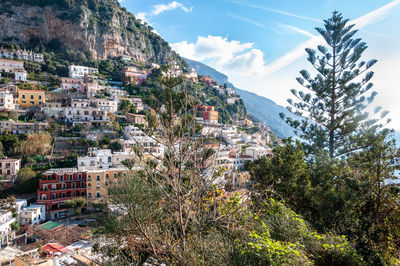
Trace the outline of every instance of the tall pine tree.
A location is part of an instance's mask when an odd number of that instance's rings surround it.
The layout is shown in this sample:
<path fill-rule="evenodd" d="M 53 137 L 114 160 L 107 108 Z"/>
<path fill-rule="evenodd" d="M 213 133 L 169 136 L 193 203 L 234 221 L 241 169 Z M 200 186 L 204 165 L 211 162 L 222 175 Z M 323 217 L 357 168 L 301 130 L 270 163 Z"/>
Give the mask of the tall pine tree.
<path fill-rule="evenodd" d="M 362 53 L 366 50 L 367 46 L 360 38 L 353 38 L 357 31 L 353 29 L 355 25 L 348 25 L 348 19 L 343 19 L 341 14 L 335 11 L 330 19 L 324 20 L 324 28 L 316 28 L 323 38 L 327 46 L 318 45 L 318 51 L 307 48 L 308 60 L 312 65 L 317 73 L 313 78 L 307 70 L 300 70 L 301 77 L 296 79 L 305 89 L 304 91 L 290 90 L 298 102 L 289 99 L 289 111 L 303 118 L 296 119 L 279 114 L 291 126 L 296 129 L 296 133 L 305 141 L 311 154 L 328 150 L 330 157 L 337 157 L 360 148 L 357 138 L 362 135 L 364 131 L 378 128 L 383 125 L 378 123 L 388 113 L 380 108 L 375 109 L 376 118 L 370 118 L 365 109 L 374 99 L 376 92 L 369 92 L 373 85 L 370 81 L 373 76 L 373 72 L 369 70 L 378 60 L 360 61 Z"/>

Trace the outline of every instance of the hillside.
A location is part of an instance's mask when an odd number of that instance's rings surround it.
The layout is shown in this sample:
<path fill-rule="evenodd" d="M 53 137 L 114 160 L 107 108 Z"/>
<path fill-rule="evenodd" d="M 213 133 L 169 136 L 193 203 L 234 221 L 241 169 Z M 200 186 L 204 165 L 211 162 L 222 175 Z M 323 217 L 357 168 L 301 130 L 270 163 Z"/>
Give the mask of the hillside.
<path fill-rule="evenodd" d="M 90 52 L 94 59 L 105 59 L 122 55 L 128 56 L 139 62 L 148 62 L 165 63 L 166 59 L 170 57 L 176 58 L 179 64 L 185 65 L 184 61 L 172 51 L 167 42 L 162 39 L 158 34 L 154 33 L 151 27 L 143 23 L 121 6 L 117 0 L 22 0 L 18 1 L 10 0 L 2 0 L 0 11 L 0 43 L 13 43 L 27 48 L 42 47 L 49 47 L 56 50 L 67 49 L 86 52 Z"/>
<path fill-rule="evenodd" d="M 227 76 L 208 66 L 202 63 L 184 58 L 190 67 L 195 69 L 198 74 L 212 77 L 216 81 L 221 84 L 227 83 L 228 87 L 232 87 L 236 92 L 243 100 L 247 111 L 251 114 L 257 119 L 265 123 L 270 127 L 272 131 L 280 137 L 288 137 L 293 135 L 293 129 L 281 120 L 278 114 L 282 112 L 289 116 L 293 115 L 285 108 L 277 104 L 269 99 L 247 91 L 239 89 L 229 82 Z"/>

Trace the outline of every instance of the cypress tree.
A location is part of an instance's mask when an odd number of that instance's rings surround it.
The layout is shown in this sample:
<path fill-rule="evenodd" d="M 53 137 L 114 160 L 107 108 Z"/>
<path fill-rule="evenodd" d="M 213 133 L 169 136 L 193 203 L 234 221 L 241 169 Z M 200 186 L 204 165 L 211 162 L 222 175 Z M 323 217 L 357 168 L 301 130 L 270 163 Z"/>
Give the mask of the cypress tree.
<path fill-rule="evenodd" d="M 319 45 L 317 51 L 307 48 L 308 60 L 312 65 L 316 74 L 313 78 L 307 70 L 300 70 L 301 77 L 296 79 L 303 88 L 303 91 L 291 90 L 296 100 L 288 99 L 289 105 L 288 110 L 301 118 L 286 117 L 281 112 L 280 117 L 294 128 L 297 135 L 304 140 L 310 153 L 314 154 L 321 151 L 328 151 L 331 158 L 343 155 L 361 148 L 359 138 L 367 130 L 374 130 L 382 127 L 381 120 L 387 115 L 388 111 L 382 111 L 380 107 L 375 109 L 375 118 L 370 118 L 365 109 L 373 100 L 377 93 L 370 91 L 373 85 L 370 81 L 374 73 L 369 70 L 378 60 L 363 61 L 359 59 L 368 46 L 359 38 L 353 38 L 357 32 L 352 25 L 348 24 L 349 19 L 344 19 L 340 13 L 335 11 L 330 19 L 324 20 L 324 28 L 315 28 L 323 38 L 325 45 Z"/>

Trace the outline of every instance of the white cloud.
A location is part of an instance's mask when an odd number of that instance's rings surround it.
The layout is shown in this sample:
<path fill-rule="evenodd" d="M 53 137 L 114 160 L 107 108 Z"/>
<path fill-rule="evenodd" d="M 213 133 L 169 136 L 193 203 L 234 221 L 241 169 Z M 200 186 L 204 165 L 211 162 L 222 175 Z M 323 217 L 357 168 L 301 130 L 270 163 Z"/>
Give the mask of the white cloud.
<path fill-rule="evenodd" d="M 184 11 L 186 13 L 188 13 L 192 11 L 193 7 L 188 8 L 181 3 L 176 1 L 173 1 L 167 4 L 161 4 L 152 6 L 152 10 L 149 12 L 139 12 L 136 16 L 137 18 L 142 20 L 142 21 L 152 25 L 149 18 L 152 17 L 156 16 L 167 11 L 175 10 L 176 9 L 180 9 Z M 120 0 L 123 1 L 125 0 Z"/>
<path fill-rule="evenodd" d="M 193 7 L 187 8 L 189 7 L 184 6 L 183 4 L 176 1 L 174 1 L 167 4 L 164 4 L 154 5 L 152 11 L 151 10 L 151 15 L 156 16 L 164 12 L 176 9 L 180 9 L 184 11 L 186 13 L 188 13 L 192 11 Z"/>
<path fill-rule="evenodd" d="M 219 36 L 212 36 L 210 35 L 206 37 L 199 36 L 195 43 L 189 43 L 185 41 L 171 44 L 171 47 L 181 55 L 190 59 L 201 61 L 205 62 L 221 71 L 231 75 L 247 76 L 252 75 L 259 75 L 265 64 L 264 59 L 264 55 L 262 51 L 255 48 L 253 43 L 244 43 Z"/>

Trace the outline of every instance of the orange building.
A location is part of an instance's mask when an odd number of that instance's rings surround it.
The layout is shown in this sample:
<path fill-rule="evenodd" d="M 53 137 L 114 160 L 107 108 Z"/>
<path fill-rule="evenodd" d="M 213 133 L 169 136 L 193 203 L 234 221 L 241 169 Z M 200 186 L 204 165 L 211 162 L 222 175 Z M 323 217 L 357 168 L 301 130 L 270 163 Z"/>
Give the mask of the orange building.
<path fill-rule="evenodd" d="M 197 110 L 199 114 L 199 116 L 203 118 L 203 120 L 208 121 L 212 123 L 217 123 L 218 121 L 218 111 L 215 111 L 215 107 L 214 106 L 204 105 L 198 105 L 197 108 Z"/>
<path fill-rule="evenodd" d="M 45 101 L 45 91 L 41 90 L 26 90 L 18 89 L 17 92 L 17 96 L 16 100 L 19 105 L 24 107 L 37 106 L 43 106 L 43 105 Z"/>

